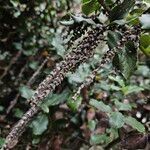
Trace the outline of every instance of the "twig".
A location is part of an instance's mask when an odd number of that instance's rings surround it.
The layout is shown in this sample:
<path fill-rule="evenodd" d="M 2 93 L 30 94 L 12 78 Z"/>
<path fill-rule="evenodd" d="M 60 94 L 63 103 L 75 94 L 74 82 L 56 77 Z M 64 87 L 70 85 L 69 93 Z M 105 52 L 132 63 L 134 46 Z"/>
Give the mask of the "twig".
<path fill-rule="evenodd" d="M 18 59 L 21 55 L 22 54 L 22 50 L 21 50 L 19 51 L 18 51 L 16 55 L 12 58 L 9 64 L 5 69 L 3 73 L 0 77 L 0 80 L 2 80 L 5 76 L 13 64 L 15 64 Z"/>
<path fill-rule="evenodd" d="M 19 82 L 22 77 L 25 70 L 27 66 L 27 62 L 21 69 L 19 75 L 18 73 L 17 79 L 14 84 L 17 85 L 18 85 Z"/>
<path fill-rule="evenodd" d="M 47 57 L 42 63 L 39 67 L 37 71 L 34 72 L 34 73 L 29 80 L 28 79 L 27 86 L 29 86 L 30 87 L 33 83 L 35 80 L 35 79 L 37 76 L 41 71 L 46 63 L 49 59 L 49 57 Z"/>
<path fill-rule="evenodd" d="M 16 104 L 20 95 L 20 93 L 18 93 L 15 98 L 11 101 L 9 107 L 7 108 L 5 117 L 9 114 L 12 109 Z"/>
<path fill-rule="evenodd" d="M 30 87 L 33 83 L 34 82 L 36 77 L 40 72 L 48 60 L 49 58 L 48 56 L 39 67 L 37 71 L 34 72 L 34 73 L 28 81 L 26 85 Z M 20 98 L 20 93 L 18 93 L 15 98 L 11 101 L 9 106 L 6 111 L 6 115 L 8 115 L 12 109 L 16 104 L 18 100 L 19 96 Z M 24 71 L 26 67 L 26 64 L 25 67 L 24 66 L 19 75 L 20 77 L 21 75 Z"/>

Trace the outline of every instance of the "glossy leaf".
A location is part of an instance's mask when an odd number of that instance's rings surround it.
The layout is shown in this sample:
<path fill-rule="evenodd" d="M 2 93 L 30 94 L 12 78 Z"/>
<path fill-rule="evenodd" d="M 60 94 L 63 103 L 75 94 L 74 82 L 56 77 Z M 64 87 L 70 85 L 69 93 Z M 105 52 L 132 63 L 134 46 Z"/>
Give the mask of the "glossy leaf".
<path fill-rule="evenodd" d="M 120 111 L 131 111 L 132 109 L 131 105 L 128 103 L 124 103 L 120 102 L 117 100 L 115 100 L 115 104 L 116 108 Z"/>
<path fill-rule="evenodd" d="M 87 1 L 83 1 L 82 8 L 82 12 L 87 15 L 88 15 L 93 12 L 100 9 L 100 5 L 97 0 L 85 0 Z"/>
<path fill-rule="evenodd" d="M 143 124 L 142 124 L 134 118 L 129 116 L 130 117 L 126 117 L 125 119 L 125 123 L 129 125 L 133 128 L 139 131 L 140 132 L 144 133 L 145 132 L 145 128 Z"/>
<path fill-rule="evenodd" d="M 111 21 L 123 19 L 128 13 L 131 8 L 132 8 L 135 3 L 135 0 L 124 0 L 123 3 L 122 3 L 119 5 L 118 5 L 112 9 L 111 13 L 110 14 L 110 19 Z"/>
<path fill-rule="evenodd" d="M 124 124 L 124 116 L 119 112 L 113 112 L 112 114 L 111 112 L 109 123 L 110 121 L 111 126 L 117 128 L 121 128 Z"/>
<path fill-rule="evenodd" d="M 67 104 L 72 111 L 77 111 L 80 105 L 81 105 L 82 99 L 83 98 L 79 97 L 75 100 L 70 99 L 72 98 L 68 99 Z"/>
<path fill-rule="evenodd" d="M 50 106 L 54 106 L 64 102 L 68 99 L 70 93 L 69 90 L 68 91 L 67 89 L 62 92 L 63 93 L 57 94 L 49 94 L 47 98 L 46 97 L 44 101 L 41 105 L 40 103 L 40 106 L 44 112 L 48 113 L 49 112 L 49 108 Z"/>
<path fill-rule="evenodd" d="M 48 118 L 45 114 L 41 114 L 39 115 L 38 115 L 36 119 L 31 123 L 30 127 L 32 128 L 34 136 L 35 135 L 40 135 L 46 130 L 48 126 L 48 121 L 49 123 Z"/>
<path fill-rule="evenodd" d="M 23 86 L 19 88 L 19 90 L 21 94 L 22 97 L 26 99 L 30 99 L 34 94 L 35 92 L 33 90 L 26 86 Z"/>
<path fill-rule="evenodd" d="M 108 44 L 110 48 L 114 48 L 117 44 L 117 43 L 121 37 L 121 35 L 119 33 L 111 31 L 109 31 L 107 36 L 108 40 Z"/>
<path fill-rule="evenodd" d="M 140 50 L 143 51 L 144 54 L 150 57 L 150 35 L 148 34 L 143 34 L 142 36 L 141 34 L 140 41 Z"/>
<path fill-rule="evenodd" d="M 119 54 L 118 52 L 114 58 L 113 63 L 114 64 L 116 68 L 120 69 L 121 72 L 125 79 L 129 79 L 129 78 L 134 72 L 137 68 L 137 52 L 134 46 L 133 42 L 128 42 L 125 47 L 122 50 L 121 49 Z"/>
<path fill-rule="evenodd" d="M 92 99 L 90 101 L 90 105 L 93 106 L 99 110 L 104 112 L 108 112 L 108 113 L 112 111 L 110 106 L 103 103 L 103 102 Z"/>
<path fill-rule="evenodd" d="M 130 85 L 128 86 L 122 87 L 122 90 L 125 95 L 132 93 L 137 93 L 144 90 L 143 88 L 135 85 Z"/>
<path fill-rule="evenodd" d="M 108 136 L 105 134 L 95 134 L 97 135 L 92 135 L 90 139 L 91 146 L 92 145 L 101 144 L 105 144 L 103 143 L 106 142 L 110 140 Z"/>

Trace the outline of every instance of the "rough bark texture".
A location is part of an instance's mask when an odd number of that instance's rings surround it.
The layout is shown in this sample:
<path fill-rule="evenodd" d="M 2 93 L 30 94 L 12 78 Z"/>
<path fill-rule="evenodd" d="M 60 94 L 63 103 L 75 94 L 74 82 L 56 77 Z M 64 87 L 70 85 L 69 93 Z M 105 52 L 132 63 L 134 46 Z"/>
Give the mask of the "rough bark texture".
<path fill-rule="evenodd" d="M 38 112 L 40 109 L 38 105 L 39 104 L 43 101 L 45 97 L 46 97 L 62 82 L 67 72 L 72 70 L 76 68 L 82 63 L 86 61 L 91 57 L 93 56 L 94 52 L 94 50 L 97 46 L 100 41 L 100 40 L 103 35 L 102 35 L 106 28 L 101 26 L 97 26 L 99 27 L 95 27 L 94 29 L 87 32 L 87 36 L 83 38 L 82 42 L 78 45 L 76 49 L 67 54 L 63 61 L 56 65 L 55 69 L 53 70 L 51 74 L 47 76 L 45 80 L 42 82 L 41 83 L 37 89 L 33 97 L 29 100 L 32 106 L 24 115 L 14 126 L 9 134 L 6 138 L 5 144 L 2 148 L 2 150 L 10 149 L 14 147 L 17 143 L 20 136 L 21 136 L 29 122 L 32 120 L 33 116 L 35 116 Z"/>

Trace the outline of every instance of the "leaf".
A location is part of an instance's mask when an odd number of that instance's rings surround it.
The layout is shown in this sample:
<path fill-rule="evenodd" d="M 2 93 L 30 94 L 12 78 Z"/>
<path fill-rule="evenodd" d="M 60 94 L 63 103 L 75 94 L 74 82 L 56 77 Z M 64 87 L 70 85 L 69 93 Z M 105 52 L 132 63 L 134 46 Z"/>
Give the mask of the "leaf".
<path fill-rule="evenodd" d="M 0 105 L 0 111 L 1 113 L 4 109 L 4 107 Z"/>
<path fill-rule="evenodd" d="M 56 35 L 55 36 L 53 39 L 51 44 L 55 47 L 57 54 L 61 56 L 62 57 L 63 57 L 65 53 L 65 49 L 63 45 L 63 42 L 58 34 Z"/>
<path fill-rule="evenodd" d="M 70 93 L 71 92 L 67 89 L 65 90 L 60 94 L 49 94 L 47 98 L 46 97 L 44 101 L 41 105 L 40 103 L 40 106 L 45 113 L 48 113 L 49 112 L 49 108 L 50 106 L 54 106 L 64 102 L 68 99 Z"/>
<path fill-rule="evenodd" d="M 90 71 L 90 65 L 88 64 L 82 64 L 84 65 L 80 65 L 78 69 L 77 69 L 75 73 L 71 74 L 73 73 L 71 73 L 67 75 L 68 77 L 69 83 L 74 84 L 78 83 L 82 83 L 84 81 L 85 77 L 87 77 L 89 75 Z"/>
<path fill-rule="evenodd" d="M 140 17 L 139 18 L 140 22 L 141 22 L 143 30 L 144 29 L 150 29 L 150 14 L 144 14 Z"/>
<path fill-rule="evenodd" d="M 5 141 L 5 139 L 1 137 L 0 138 L 0 148 L 4 145 Z"/>
<path fill-rule="evenodd" d="M 15 117 L 20 118 L 23 116 L 24 112 L 18 108 L 17 108 L 13 110 L 14 114 Z"/>
<path fill-rule="evenodd" d="M 122 87 L 122 92 L 123 90 L 124 95 L 127 95 L 134 92 L 137 93 L 143 90 L 144 90 L 144 88 L 136 86 L 137 85 L 130 85 L 128 86 Z"/>
<path fill-rule="evenodd" d="M 107 36 L 108 40 L 108 44 L 110 48 L 115 48 L 113 47 L 117 46 L 117 42 L 120 40 L 121 36 L 118 32 L 109 31 Z"/>
<path fill-rule="evenodd" d="M 97 135 L 92 135 L 90 139 L 90 143 L 91 145 L 102 144 L 107 141 L 111 139 L 105 134 L 95 134 Z"/>
<path fill-rule="evenodd" d="M 40 135 L 47 129 L 48 125 L 48 118 L 45 114 L 42 114 L 38 115 L 36 119 L 33 121 L 32 122 L 30 126 L 32 128 L 34 136 L 35 135 Z"/>
<path fill-rule="evenodd" d="M 96 121 L 95 120 L 92 120 L 88 121 L 88 128 L 92 131 L 94 131 L 96 126 Z"/>
<path fill-rule="evenodd" d="M 71 20 L 67 21 L 60 21 L 60 25 L 61 24 L 65 26 L 69 26 L 74 24 L 74 20 Z"/>
<path fill-rule="evenodd" d="M 115 105 L 118 109 L 120 111 L 130 111 L 132 109 L 131 105 L 127 103 L 128 104 L 120 102 L 117 100 L 115 100 Z"/>
<path fill-rule="evenodd" d="M 83 17 L 82 15 L 80 16 L 76 16 L 71 14 L 71 16 L 74 21 L 74 22 L 78 23 L 85 22 L 92 25 L 96 25 L 94 21 L 92 19 Z"/>
<path fill-rule="evenodd" d="M 68 99 L 67 104 L 69 107 L 69 109 L 70 107 L 72 111 L 77 111 L 80 105 L 81 105 L 82 99 L 83 98 L 79 97 L 75 100 L 70 99 L 72 98 Z"/>
<path fill-rule="evenodd" d="M 14 42 L 13 44 L 16 49 L 18 50 L 22 50 L 22 44 L 20 43 Z"/>
<path fill-rule="evenodd" d="M 124 87 L 125 85 L 124 81 L 122 80 L 120 76 L 112 77 L 114 76 L 109 76 L 108 78 L 112 80 L 117 82 L 121 87 Z"/>
<path fill-rule="evenodd" d="M 15 7 L 17 7 L 19 4 L 19 0 L 10 0 L 10 3 Z"/>
<path fill-rule="evenodd" d="M 95 107 L 96 108 L 101 111 L 110 113 L 112 110 L 110 106 L 103 103 L 103 102 L 92 99 L 90 101 L 90 105 Z"/>
<path fill-rule="evenodd" d="M 129 125 L 133 128 L 139 131 L 140 132 L 144 133 L 145 132 L 145 128 L 143 124 L 142 124 L 134 118 L 130 116 L 126 118 L 125 119 L 125 123 Z"/>
<path fill-rule="evenodd" d="M 109 18 L 110 16 L 110 21 L 119 20 L 124 18 L 128 13 L 130 9 L 134 6 L 135 2 L 135 0 L 124 0 L 122 4 L 121 2 L 121 4 L 114 7 L 111 12 Z"/>
<path fill-rule="evenodd" d="M 114 66 L 115 64 L 115 67 L 119 69 L 126 80 L 130 79 L 129 78 L 132 74 L 137 68 L 137 50 L 136 50 L 133 42 L 128 42 L 124 48 L 119 52 L 121 53 L 117 53 L 114 58 L 113 63 Z"/>
<path fill-rule="evenodd" d="M 85 0 L 87 1 L 83 1 L 82 7 L 82 11 L 85 15 L 89 15 L 91 13 L 100 9 L 100 5 L 97 0 Z"/>
<path fill-rule="evenodd" d="M 119 112 L 112 112 L 110 116 L 110 117 L 109 121 L 112 126 L 113 127 L 117 128 L 121 128 L 124 124 L 124 116 Z"/>
<path fill-rule="evenodd" d="M 27 86 L 23 86 L 19 88 L 19 90 L 21 94 L 22 97 L 26 99 L 29 99 L 34 95 L 35 91 L 34 91 L 28 87 Z"/>
<path fill-rule="evenodd" d="M 150 57 L 150 35 L 148 34 L 143 34 L 142 36 L 141 34 L 140 41 L 140 50 L 146 55 Z"/>
<path fill-rule="evenodd" d="M 38 61 L 33 61 L 29 63 L 29 67 L 34 70 L 36 70 L 38 67 L 38 63 L 39 65 Z"/>

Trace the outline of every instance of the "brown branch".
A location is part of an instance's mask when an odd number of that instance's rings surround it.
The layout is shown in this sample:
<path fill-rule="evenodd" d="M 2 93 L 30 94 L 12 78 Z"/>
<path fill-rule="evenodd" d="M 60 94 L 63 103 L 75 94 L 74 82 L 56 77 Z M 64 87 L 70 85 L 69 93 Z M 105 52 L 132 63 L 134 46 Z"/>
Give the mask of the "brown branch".
<path fill-rule="evenodd" d="M 32 103 L 32 106 L 23 116 L 16 124 L 6 138 L 5 143 L 1 150 L 4 150 L 13 148 L 17 143 L 19 138 L 22 134 L 30 121 L 32 120 L 33 116 L 34 116 L 38 113 L 40 109 L 38 105 L 43 101 L 46 96 L 47 96 L 52 92 L 53 92 L 57 85 L 58 86 L 62 82 L 68 72 L 74 70 L 82 63 L 86 61 L 91 57 L 93 56 L 94 52 L 94 50 L 97 46 L 100 41 L 100 37 L 101 37 L 103 32 L 105 32 L 106 28 L 101 26 L 99 26 L 95 28 L 94 29 L 87 32 L 87 36 L 83 38 L 83 40 L 79 46 L 74 50 L 67 54 L 63 61 L 58 64 L 52 72 L 50 76 L 49 74 L 44 81 L 40 84 L 35 93 L 31 99 Z"/>

